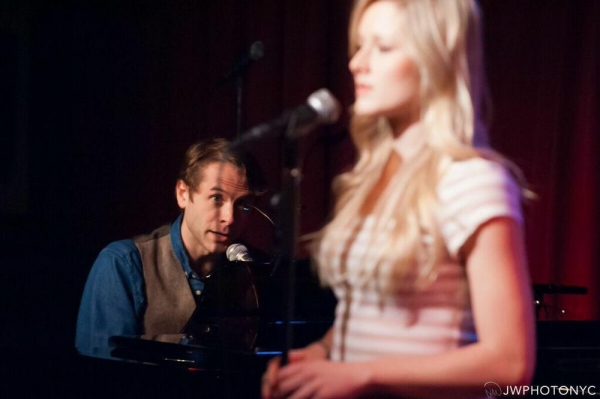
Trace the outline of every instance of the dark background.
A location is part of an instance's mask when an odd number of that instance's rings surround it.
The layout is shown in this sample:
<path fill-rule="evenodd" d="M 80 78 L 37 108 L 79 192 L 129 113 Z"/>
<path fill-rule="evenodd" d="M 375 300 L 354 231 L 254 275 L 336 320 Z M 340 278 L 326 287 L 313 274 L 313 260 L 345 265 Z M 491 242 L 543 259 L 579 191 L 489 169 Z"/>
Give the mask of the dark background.
<path fill-rule="evenodd" d="M 2 359 L 3 368 L 34 353 L 37 358 L 50 359 L 72 349 L 77 309 L 86 276 L 99 250 L 111 241 L 147 232 L 179 214 L 174 198 L 175 177 L 184 149 L 198 138 L 236 136 L 236 93 L 233 85 L 216 85 L 256 39 L 265 43 L 265 57 L 251 66 L 245 75 L 243 117 L 244 130 L 277 116 L 284 110 L 303 103 L 308 95 L 320 87 L 329 87 L 346 109 L 352 102 L 352 87 L 347 69 L 346 34 L 350 1 L 237 0 L 120 2 L 4 0 L 0 3 L 0 322 L 0 348 L 12 354 Z M 532 283 L 585 286 L 590 293 L 580 296 L 549 296 L 546 318 L 565 320 L 597 320 L 599 315 L 600 281 L 598 269 L 599 137 L 600 2 L 592 0 L 482 0 L 488 76 L 495 107 L 491 143 L 522 168 L 539 199 L 524 208 Z M 304 234 L 321 227 L 330 207 L 329 187 L 331 178 L 353 162 L 352 148 L 346 135 L 346 112 L 337 125 L 319 129 L 302 141 L 300 150 L 303 166 L 301 230 Z M 281 158 L 279 140 L 269 140 L 252 145 L 273 188 L 260 207 L 273 216 L 267 200 L 280 185 Z M 257 218 L 249 235 L 260 248 L 272 250 L 272 232 L 266 220 Z"/>

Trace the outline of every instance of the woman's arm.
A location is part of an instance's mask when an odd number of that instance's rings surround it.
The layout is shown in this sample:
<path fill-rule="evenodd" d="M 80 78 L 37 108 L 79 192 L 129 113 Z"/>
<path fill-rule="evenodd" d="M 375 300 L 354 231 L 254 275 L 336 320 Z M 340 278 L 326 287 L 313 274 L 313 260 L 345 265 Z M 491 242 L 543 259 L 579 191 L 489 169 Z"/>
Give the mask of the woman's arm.
<path fill-rule="evenodd" d="M 289 360 L 291 362 L 309 359 L 327 359 L 329 358 L 333 342 L 333 327 L 331 327 L 324 335 L 321 339 L 310 344 L 302 350 L 295 351 L 291 351 L 289 355 Z"/>
<path fill-rule="evenodd" d="M 532 377 L 535 360 L 534 304 L 527 269 L 522 233 L 519 224 L 510 218 L 497 218 L 484 223 L 464 246 L 473 311 L 478 335 L 478 342 L 438 355 L 382 358 L 368 362 L 354 363 L 301 362 L 290 364 L 278 371 L 278 393 L 283 397 L 355 397 L 365 393 L 390 393 L 406 397 L 436 398 L 463 397 L 470 395 L 485 395 L 484 385 L 488 382 L 494 382 L 500 386 L 528 384 Z M 345 381 L 350 381 L 351 392 L 344 388 Z"/>
<path fill-rule="evenodd" d="M 497 218 L 483 224 L 464 248 L 467 259 L 467 269 L 473 310 L 478 336 L 477 343 L 441 355 L 411 358 L 396 365 L 394 360 L 383 360 L 373 363 L 370 383 L 374 389 L 407 394 L 423 394 L 450 393 L 455 390 L 484 394 L 483 386 L 487 382 L 494 382 L 501 386 L 528 384 L 532 378 L 535 361 L 534 303 L 526 264 L 522 233 L 518 224 L 509 218 Z"/>

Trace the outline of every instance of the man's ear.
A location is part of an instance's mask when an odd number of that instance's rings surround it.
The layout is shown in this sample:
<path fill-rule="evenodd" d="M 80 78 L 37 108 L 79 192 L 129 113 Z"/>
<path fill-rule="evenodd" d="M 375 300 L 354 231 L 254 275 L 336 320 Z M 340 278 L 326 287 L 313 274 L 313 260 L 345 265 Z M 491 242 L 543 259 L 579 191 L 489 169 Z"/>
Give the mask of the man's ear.
<path fill-rule="evenodd" d="M 176 183 L 175 190 L 176 197 L 178 205 L 181 209 L 185 209 L 187 205 L 191 200 L 191 195 L 189 187 L 183 180 L 179 179 Z"/>

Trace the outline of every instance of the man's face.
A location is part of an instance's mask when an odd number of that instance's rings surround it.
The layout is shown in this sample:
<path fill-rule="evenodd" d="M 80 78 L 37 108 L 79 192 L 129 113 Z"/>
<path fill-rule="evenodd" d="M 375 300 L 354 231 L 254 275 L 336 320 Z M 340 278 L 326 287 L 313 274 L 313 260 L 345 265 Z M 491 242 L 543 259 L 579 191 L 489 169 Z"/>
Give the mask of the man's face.
<path fill-rule="evenodd" d="M 203 256 L 215 253 L 222 253 L 238 238 L 250 208 L 251 195 L 245 177 L 235 165 L 225 162 L 213 162 L 203 167 L 201 182 L 195 190 L 181 180 L 177 182 L 176 193 L 178 204 L 184 211 L 181 227 L 182 240 L 193 262 Z"/>

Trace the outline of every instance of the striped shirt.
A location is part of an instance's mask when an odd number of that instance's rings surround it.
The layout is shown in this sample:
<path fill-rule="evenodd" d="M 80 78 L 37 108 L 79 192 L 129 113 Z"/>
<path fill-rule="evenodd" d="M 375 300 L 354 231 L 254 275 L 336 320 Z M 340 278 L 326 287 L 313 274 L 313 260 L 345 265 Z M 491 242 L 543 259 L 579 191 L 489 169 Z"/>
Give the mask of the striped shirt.
<path fill-rule="evenodd" d="M 332 353 L 332 360 L 352 362 L 388 356 L 403 356 L 441 353 L 477 341 L 476 333 L 469 298 L 468 283 L 464 266 L 458 260 L 459 250 L 480 225 L 495 217 L 508 217 L 522 223 L 519 188 L 505 168 L 497 163 L 479 158 L 452 163 L 437 187 L 441 206 L 436 218 L 450 257 L 440 264 L 437 280 L 421 292 L 397 294 L 382 299 L 376 283 L 372 281 L 359 287 L 347 279 L 336 278 L 332 287 L 338 299 Z M 375 232 L 372 217 L 367 217 L 362 222 L 355 237 L 343 237 L 343 243 L 351 242 L 346 259 L 346 270 L 350 275 L 361 267 L 361 260 L 369 245 L 378 245 L 370 240 Z M 333 258 L 334 264 L 341 262 L 342 250 L 328 249 L 340 253 Z"/>

